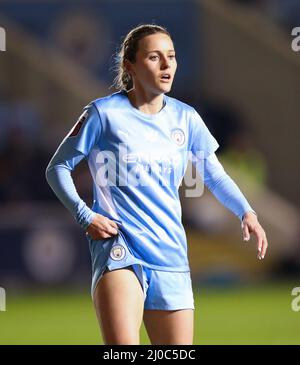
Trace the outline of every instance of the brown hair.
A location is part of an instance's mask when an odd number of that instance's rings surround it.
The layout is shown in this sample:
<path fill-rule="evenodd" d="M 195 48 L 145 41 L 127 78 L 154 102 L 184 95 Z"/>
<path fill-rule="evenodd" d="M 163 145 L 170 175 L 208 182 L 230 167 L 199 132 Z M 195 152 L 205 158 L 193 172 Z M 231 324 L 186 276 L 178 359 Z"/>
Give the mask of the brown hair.
<path fill-rule="evenodd" d="M 138 50 L 138 42 L 146 36 L 157 33 L 163 33 L 167 35 L 171 38 L 169 32 L 163 27 L 158 25 L 152 24 L 143 24 L 134 28 L 127 34 L 122 43 L 119 50 L 115 56 L 115 67 L 114 69 L 117 74 L 115 78 L 112 86 L 119 90 L 125 89 L 126 90 L 130 90 L 133 86 L 133 82 L 130 74 L 129 74 L 124 66 L 124 59 L 134 63 L 135 61 L 136 54 Z"/>

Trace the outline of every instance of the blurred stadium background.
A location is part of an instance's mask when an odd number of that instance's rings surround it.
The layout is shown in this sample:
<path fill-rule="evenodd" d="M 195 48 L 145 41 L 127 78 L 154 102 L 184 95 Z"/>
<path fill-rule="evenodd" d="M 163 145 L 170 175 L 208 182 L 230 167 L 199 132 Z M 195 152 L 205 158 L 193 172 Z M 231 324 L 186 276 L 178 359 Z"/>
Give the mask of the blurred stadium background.
<path fill-rule="evenodd" d="M 242 243 L 239 221 L 207 191 L 199 198 L 185 198 L 184 185 L 181 189 L 183 217 L 189 244 L 189 254 L 196 300 L 195 344 L 300 344 L 300 313 L 292 310 L 292 289 L 300 285 L 299 210 L 300 206 L 299 181 L 300 53 L 291 49 L 291 30 L 300 24 L 300 2 L 296 0 L 159 0 L 140 0 L 30 1 L 0 0 L 0 26 L 6 30 L 6 52 L 0 52 L 0 285 L 6 292 L 6 311 L 0 311 L 0 344 L 98 344 L 101 340 L 90 296 L 90 260 L 87 242 L 83 233 L 54 195 L 44 178 L 45 168 L 59 143 L 73 125 L 82 109 L 89 101 L 112 92 L 113 58 L 122 37 L 133 27 L 141 23 L 153 22 L 166 26 L 173 36 L 178 60 L 177 76 L 170 95 L 189 103 L 197 109 L 220 144 L 219 156 L 225 168 L 250 201 L 267 233 L 270 245 L 268 254 L 262 263 L 256 259 L 254 240 L 247 244 Z M 82 163 L 74 175 L 79 193 L 87 202 L 91 202 L 91 183 L 86 164 Z M 144 330 L 141 343 L 149 343 Z"/>

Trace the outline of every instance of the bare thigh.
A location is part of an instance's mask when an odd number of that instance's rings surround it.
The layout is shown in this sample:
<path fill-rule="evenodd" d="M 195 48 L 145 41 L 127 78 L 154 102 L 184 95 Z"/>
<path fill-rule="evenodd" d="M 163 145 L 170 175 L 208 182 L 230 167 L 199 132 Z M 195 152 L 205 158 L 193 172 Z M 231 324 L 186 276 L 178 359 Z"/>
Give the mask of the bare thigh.
<path fill-rule="evenodd" d="M 100 280 L 96 288 L 93 299 L 95 309 L 99 323 L 103 338 L 105 344 L 122 344 L 126 345 L 139 344 L 139 332 L 143 317 L 144 297 L 141 285 L 130 267 L 106 272 Z"/>
<path fill-rule="evenodd" d="M 193 332 L 194 314 L 194 310 L 190 309 L 184 310 L 169 311 L 159 310 L 144 310 L 144 323 L 150 340 L 153 345 L 193 345 Z"/>

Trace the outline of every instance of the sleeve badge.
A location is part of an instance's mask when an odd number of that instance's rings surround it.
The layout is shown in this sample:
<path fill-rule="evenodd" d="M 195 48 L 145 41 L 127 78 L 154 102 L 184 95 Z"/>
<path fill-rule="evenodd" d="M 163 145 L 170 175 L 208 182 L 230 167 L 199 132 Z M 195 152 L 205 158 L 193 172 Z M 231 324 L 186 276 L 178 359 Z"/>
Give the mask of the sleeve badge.
<path fill-rule="evenodd" d="M 88 111 L 84 111 L 80 116 L 77 121 L 73 128 L 72 129 L 68 137 L 72 137 L 77 136 L 81 128 L 88 116 Z"/>

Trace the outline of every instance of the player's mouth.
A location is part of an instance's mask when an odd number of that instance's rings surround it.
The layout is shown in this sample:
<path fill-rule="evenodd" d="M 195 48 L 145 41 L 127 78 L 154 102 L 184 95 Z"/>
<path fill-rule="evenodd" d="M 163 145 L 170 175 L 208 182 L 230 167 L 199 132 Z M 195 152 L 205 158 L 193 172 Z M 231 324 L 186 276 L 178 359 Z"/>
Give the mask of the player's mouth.
<path fill-rule="evenodd" d="M 170 73 L 163 73 L 160 77 L 160 81 L 166 83 L 168 83 L 172 81 L 172 78 Z"/>

